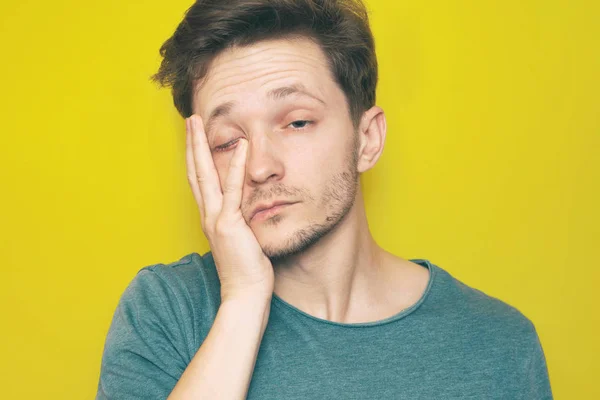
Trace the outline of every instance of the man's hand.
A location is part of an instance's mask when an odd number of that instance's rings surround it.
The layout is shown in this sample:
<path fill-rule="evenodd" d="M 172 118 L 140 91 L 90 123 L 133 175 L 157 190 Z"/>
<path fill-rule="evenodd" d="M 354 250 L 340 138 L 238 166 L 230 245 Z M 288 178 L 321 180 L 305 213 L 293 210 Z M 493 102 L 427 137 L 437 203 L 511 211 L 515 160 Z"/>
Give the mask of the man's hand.
<path fill-rule="evenodd" d="M 245 168 L 248 142 L 244 139 L 240 139 L 231 160 L 228 175 L 222 189 L 209 146 L 201 117 L 195 114 L 186 119 L 186 159 L 188 180 L 200 211 L 202 228 L 209 242 L 221 284 L 221 301 L 240 299 L 250 300 L 256 296 L 259 300 L 271 298 L 274 288 L 274 271 L 271 263 L 262 250 L 253 232 L 246 222 L 241 211 L 242 190 L 245 178 Z"/>

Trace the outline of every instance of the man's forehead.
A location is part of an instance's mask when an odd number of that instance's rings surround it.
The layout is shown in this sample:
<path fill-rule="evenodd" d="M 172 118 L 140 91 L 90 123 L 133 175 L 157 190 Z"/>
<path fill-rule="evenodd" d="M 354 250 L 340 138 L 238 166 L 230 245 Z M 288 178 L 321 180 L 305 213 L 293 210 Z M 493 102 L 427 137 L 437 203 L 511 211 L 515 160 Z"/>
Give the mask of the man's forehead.
<path fill-rule="evenodd" d="M 244 90 L 253 93 L 259 93 L 264 87 L 287 86 L 303 86 L 302 82 L 308 84 L 301 89 L 306 90 L 306 86 L 312 86 L 312 91 L 323 86 L 323 79 L 331 75 L 325 55 L 320 47 L 311 40 L 306 38 L 264 40 L 246 47 L 235 47 L 224 50 L 211 61 L 205 75 L 196 85 L 196 92 L 194 97 L 207 106 L 217 97 L 221 97 L 223 93 L 235 93 Z M 219 103 L 224 100 L 216 99 Z M 299 85 L 293 83 L 299 81 Z"/>

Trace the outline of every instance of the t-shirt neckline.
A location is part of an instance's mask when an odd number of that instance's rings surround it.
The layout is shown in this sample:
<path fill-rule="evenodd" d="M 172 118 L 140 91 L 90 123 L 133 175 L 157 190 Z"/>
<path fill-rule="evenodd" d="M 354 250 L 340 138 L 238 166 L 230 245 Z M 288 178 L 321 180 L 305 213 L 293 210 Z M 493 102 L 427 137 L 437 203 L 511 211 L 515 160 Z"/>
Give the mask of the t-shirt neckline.
<path fill-rule="evenodd" d="M 434 280 L 437 275 L 435 265 L 426 259 L 409 259 L 409 261 L 413 262 L 429 270 L 429 279 L 426 288 L 418 301 L 411 306 L 402 310 L 396 314 L 384 319 L 376 321 L 355 323 L 342 323 L 328 320 L 313 316 L 299 309 L 281 298 L 273 292 L 272 299 L 272 304 L 279 305 L 291 310 L 315 322 L 348 328 L 353 328 L 372 327 L 384 325 L 401 319 L 414 312 L 426 299 L 431 290 Z"/>

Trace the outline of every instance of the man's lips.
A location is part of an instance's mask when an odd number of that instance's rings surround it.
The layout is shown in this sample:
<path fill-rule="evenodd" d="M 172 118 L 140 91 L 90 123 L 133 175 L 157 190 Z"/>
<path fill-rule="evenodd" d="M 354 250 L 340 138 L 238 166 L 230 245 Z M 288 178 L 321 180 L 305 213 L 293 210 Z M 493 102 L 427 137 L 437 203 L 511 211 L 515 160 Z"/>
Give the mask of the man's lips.
<path fill-rule="evenodd" d="M 251 220 L 267 218 L 272 215 L 276 214 L 280 210 L 286 207 L 295 203 L 288 202 L 284 202 L 278 201 L 280 202 L 275 202 L 270 205 L 266 206 L 258 206 L 252 215 Z"/>

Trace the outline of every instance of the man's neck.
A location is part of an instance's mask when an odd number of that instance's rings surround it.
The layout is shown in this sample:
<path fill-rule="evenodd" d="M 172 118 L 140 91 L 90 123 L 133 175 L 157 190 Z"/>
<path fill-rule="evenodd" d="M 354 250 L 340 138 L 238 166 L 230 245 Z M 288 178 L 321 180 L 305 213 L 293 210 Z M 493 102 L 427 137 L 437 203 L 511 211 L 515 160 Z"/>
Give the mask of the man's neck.
<path fill-rule="evenodd" d="M 389 280 L 391 255 L 378 246 L 370 233 L 362 201 L 359 201 L 334 230 L 324 237 L 316 244 L 304 252 L 275 266 L 275 294 L 279 297 L 303 311 L 318 318 L 339 322 L 345 322 L 373 318 L 372 310 L 382 302 L 382 287 L 389 284 Z"/>

